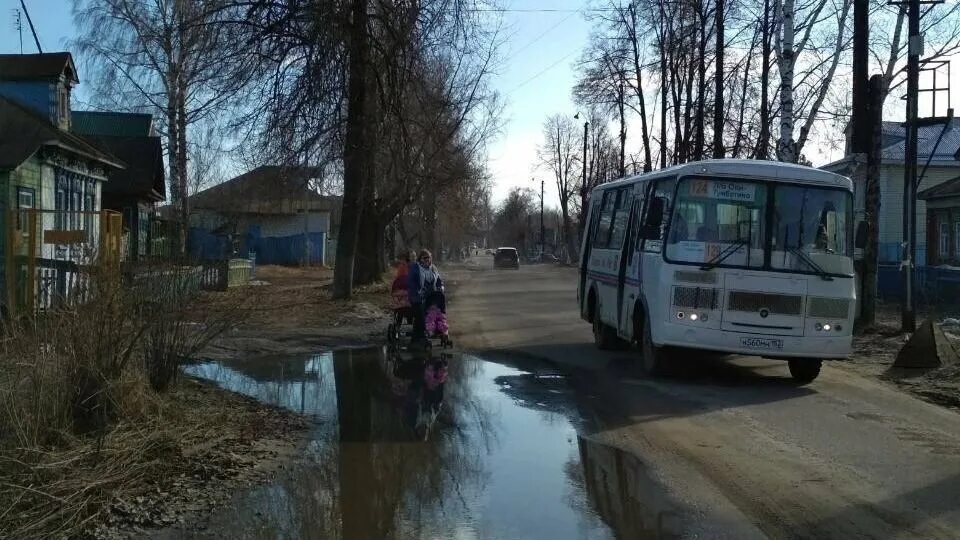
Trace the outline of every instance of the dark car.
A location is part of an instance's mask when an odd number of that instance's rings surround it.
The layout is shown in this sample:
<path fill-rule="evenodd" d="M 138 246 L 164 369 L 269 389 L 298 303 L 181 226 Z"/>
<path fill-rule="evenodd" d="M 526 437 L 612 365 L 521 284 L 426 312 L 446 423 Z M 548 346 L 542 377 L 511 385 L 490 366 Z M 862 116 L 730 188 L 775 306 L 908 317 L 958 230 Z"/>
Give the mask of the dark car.
<path fill-rule="evenodd" d="M 494 268 L 520 268 L 520 260 L 518 251 L 514 248 L 510 247 L 502 247 L 497 249 L 494 255 Z"/>

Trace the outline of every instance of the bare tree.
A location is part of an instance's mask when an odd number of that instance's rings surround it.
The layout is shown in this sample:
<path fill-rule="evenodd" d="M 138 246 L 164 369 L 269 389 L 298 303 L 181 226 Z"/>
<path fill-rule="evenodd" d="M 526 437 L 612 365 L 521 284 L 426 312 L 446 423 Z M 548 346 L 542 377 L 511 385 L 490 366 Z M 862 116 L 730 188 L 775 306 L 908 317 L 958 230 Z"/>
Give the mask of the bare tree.
<path fill-rule="evenodd" d="M 571 218 L 571 199 L 580 191 L 581 165 L 580 151 L 583 142 L 578 127 L 570 116 L 554 115 L 545 120 L 543 131 L 544 140 L 538 151 L 541 163 L 553 176 L 559 200 L 563 222 L 563 237 L 566 250 L 566 257 L 573 257 L 577 253 Z"/>
<path fill-rule="evenodd" d="M 183 250 L 188 210 L 188 127 L 230 105 L 231 98 L 243 88 L 250 75 L 257 52 L 256 44 L 242 40 L 242 25 L 236 23 L 242 10 L 227 0 L 206 1 L 186 0 L 140 2 L 133 0 L 74 0 L 74 16 L 80 30 L 79 37 L 71 44 L 90 58 L 91 80 L 95 82 L 95 105 L 124 110 L 149 111 L 158 116 L 167 151 L 172 200 L 177 210 L 181 241 L 179 245 Z"/>

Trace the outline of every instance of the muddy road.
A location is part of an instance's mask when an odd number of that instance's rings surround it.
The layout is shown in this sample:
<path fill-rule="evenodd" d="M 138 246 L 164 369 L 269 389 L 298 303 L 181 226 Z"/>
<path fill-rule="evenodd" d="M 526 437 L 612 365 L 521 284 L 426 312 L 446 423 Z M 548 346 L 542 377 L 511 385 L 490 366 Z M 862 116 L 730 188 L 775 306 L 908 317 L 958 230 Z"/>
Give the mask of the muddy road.
<path fill-rule="evenodd" d="M 482 259 L 474 270 L 447 274 L 455 289 L 449 313 L 458 346 L 453 354 L 427 356 L 381 349 L 348 349 L 268 360 L 207 362 L 188 367 L 191 374 L 312 418 L 314 426 L 302 455 L 272 482 L 235 496 L 230 505 L 199 522 L 157 533 L 158 538 L 336 538 L 351 539 L 424 538 L 502 539 L 783 538 L 960 538 L 960 415 L 916 399 L 836 365 L 827 365 L 819 379 L 807 387 L 795 386 L 784 363 L 753 358 L 684 357 L 671 377 L 639 378 L 631 374 L 635 352 L 598 352 L 592 344 L 589 326 L 576 316 L 575 270 L 547 266 L 495 271 Z"/>
<path fill-rule="evenodd" d="M 918 400 L 877 381 L 862 377 L 838 364 L 827 363 L 818 380 L 805 387 L 794 385 L 783 362 L 745 357 L 712 358 L 701 355 L 684 356 L 670 377 L 636 378 L 629 369 L 639 354 L 635 351 L 603 352 L 594 349 L 589 325 L 579 319 L 576 309 L 576 269 L 528 266 L 518 271 L 476 272 L 457 297 L 455 317 L 466 331 L 460 342 L 482 355 L 504 354 L 545 359 L 566 370 L 578 394 L 590 396 L 596 430 L 586 436 L 597 443 L 619 448 L 645 462 L 668 498 L 692 514 L 714 513 L 740 524 L 751 523 L 765 536 L 777 538 L 805 537 L 826 538 L 960 537 L 960 414 Z"/>

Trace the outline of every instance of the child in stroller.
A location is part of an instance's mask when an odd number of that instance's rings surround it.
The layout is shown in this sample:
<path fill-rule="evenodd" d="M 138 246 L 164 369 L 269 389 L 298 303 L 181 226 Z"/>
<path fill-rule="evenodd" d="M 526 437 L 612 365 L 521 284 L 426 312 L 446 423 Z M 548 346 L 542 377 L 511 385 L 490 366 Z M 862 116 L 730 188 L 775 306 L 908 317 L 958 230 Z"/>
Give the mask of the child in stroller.
<path fill-rule="evenodd" d="M 442 343 L 445 345 L 449 342 L 449 329 L 445 312 L 446 305 L 444 291 L 441 289 L 430 294 L 424 304 L 426 310 L 425 317 L 425 328 L 428 337 L 440 337 Z"/>

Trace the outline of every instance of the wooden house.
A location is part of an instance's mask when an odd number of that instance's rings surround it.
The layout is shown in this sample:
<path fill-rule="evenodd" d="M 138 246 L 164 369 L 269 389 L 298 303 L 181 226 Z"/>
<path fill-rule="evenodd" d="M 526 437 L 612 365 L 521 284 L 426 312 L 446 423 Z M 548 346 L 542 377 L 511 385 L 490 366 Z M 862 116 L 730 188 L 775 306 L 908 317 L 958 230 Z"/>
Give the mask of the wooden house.
<path fill-rule="evenodd" d="M 124 233 L 124 260 L 135 261 L 162 254 L 151 252 L 151 229 L 150 224 L 159 204 L 165 200 L 166 193 L 162 144 L 154 129 L 152 115 L 147 114 L 89 111 L 72 111 L 72 131 L 84 137 L 123 161 L 127 167 L 111 171 L 102 189 L 102 207 L 122 214 Z"/>
<path fill-rule="evenodd" d="M 79 264 L 86 264 L 98 253 L 103 254 L 112 248 L 102 241 L 105 233 L 118 229 L 102 219 L 101 208 L 102 185 L 110 172 L 123 169 L 122 161 L 90 141 L 71 132 L 70 94 L 79 79 L 70 53 L 23 55 L 0 55 L 0 227 L 4 233 L 0 237 L 0 297 L 10 311 L 16 303 L 49 303 L 54 296 L 65 295 Z"/>

